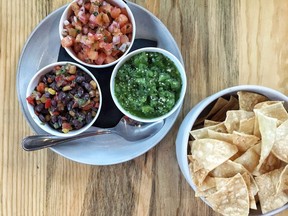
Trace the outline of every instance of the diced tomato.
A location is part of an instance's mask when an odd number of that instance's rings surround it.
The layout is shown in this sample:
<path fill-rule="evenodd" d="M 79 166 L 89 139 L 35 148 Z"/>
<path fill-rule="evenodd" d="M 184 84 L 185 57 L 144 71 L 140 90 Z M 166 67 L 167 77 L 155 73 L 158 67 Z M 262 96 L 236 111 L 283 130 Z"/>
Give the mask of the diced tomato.
<path fill-rule="evenodd" d="M 71 5 L 71 9 L 73 10 L 76 15 L 77 15 L 80 9 L 79 4 L 78 6 L 77 2 L 73 2 Z"/>
<path fill-rule="evenodd" d="M 47 109 L 51 107 L 51 99 L 49 98 L 48 97 L 45 103 L 45 109 Z"/>
<path fill-rule="evenodd" d="M 100 13 L 96 16 L 96 20 L 95 21 L 98 26 L 108 26 L 110 22 L 109 16 L 106 14 L 102 12 Z"/>
<path fill-rule="evenodd" d="M 112 8 L 110 15 L 111 13 L 111 17 L 115 19 L 120 15 L 121 11 L 121 9 L 117 7 L 113 7 L 113 10 Z"/>
<path fill-rule="evenodd" d="M 122 44 L 129 42 L 129 38 L 125 35 L 121 35 L 120 38 L 121 45 Z"/>
<path fill-rule="evenodd" d="M 116 56 L 120 53 L 120 51 L 116 49 L 112 51 L 111 55 L 115 57 Z"/>
<path fill-rule="evenodd" d="M 88 12 L 90 10 L 91 4 L 90 2 L 86 2 L 84 5 L 85 8 Z"/>
<path fill-rule="evenodd" d="M 102 52 L 100 52 L 99 54 L 98 52 L 98 57 L 96 61 L 95 59 L 95 63 L 99 65 L 102 65 L 106 57 L 106 54 Z"/>
<path fill-rule="evenodd" d="M 93 50 L 91 50 L 87 52 L 87 54 L 88 58 L 92 60 L 96 60 L 98 57 L 98 52 Z"/>
<path fill-rule="evenodd" d="M 99 11 L 99 6 L 95 4 L 92 3 L 90 6 L 89 12 L 91 13 L 89 14 L 92 14 L 96 12 L 97 14 Z"/>
<path fill-rule="evenodd" d="M 116 60 L 113 56 L 109 55 L 108 55 L 105 60 L 104 62 L 108 64 L 115 61 Z"/>
<path fill-rule="evenodd" d="M 122 14 L 120 14 L 116 19 L 115 18 L 116 22 L 118 22 L 121 28 L 122 27 L 127 23 L 128 23 L 128 17 L 126 15 Z"/>
<path fill-rule="evenodd" d="M 75 39 L 72 37 L 68 35 L 69 36 L 64 37 L 61 41 L 61 45 L 64 47 L 71 47 L 73 44 Z"/>
<path fill-rule="evenodd" d="M 45 92 L 45 84 L 42 82 L 41 82 L 37 85 L 36 89 L 38 92 L 43 93 Z"/>
<path fill-rule="evenodd" d="M 129 33 L 132 33 L 132 24 L 130 23 L 125 24 L 121 29 L 121 32 L 125 35 Z"/>
<path fill-rule="evenodd" d="M 87 55 L 82 52 L 78 52 L 80 53 L 77 53 L 77 57 L 81 60 L 85 62 L 86 62 L 87 56 Z"/>
<path fill-rule="evenodd" d="M 127 16 L 128 18 L 128 13 L 126 8 L 121 8 L 121 13 Z"/>
<path fill-rule="evenodd" d="M 112 9 L 112 5 L 110 4 L 104 4 L 106 5 L 102 5 L 99 9 L 100 12 L 109 13 L 111 14 Z"/>
<path fill-rule="evenodd" d="M 32 95 L 29 96 L 25 99 L 29 102 L 28 103 L 34 106 L 35 104 L 34 98 L 35 99 Z"/>

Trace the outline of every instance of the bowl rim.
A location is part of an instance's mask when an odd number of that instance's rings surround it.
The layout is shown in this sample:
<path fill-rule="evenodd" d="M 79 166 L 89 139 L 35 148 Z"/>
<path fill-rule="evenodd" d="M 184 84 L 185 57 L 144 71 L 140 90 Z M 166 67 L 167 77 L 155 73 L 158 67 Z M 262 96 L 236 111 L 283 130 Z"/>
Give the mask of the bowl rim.
<path fill-rule="evenodd" d="M 288 97 L 279 91 L 276 90 L 269 87 L 264 86 L 260 85 L 253 85 L 247 84 L 249 85 L 237 85 L 223 89 L 205 98 L 199 102 L 187 113 L 182 122 L 180 126 L 177 134 L 175 144 L 176 142 L 176 156 L 179 168 L 182 174 L 195 193 L 196 187 L 190 175 L 190 172 L 188 164 L 187 152 L 189 137 L 189 133 L 194 123 L 205 107 L 206 107 L 218 98 L 227 94 L 232 94 L 238 91 L 249 91 L 258 93 L 262 94 L 266 96 L 272 100 L 281 98 L 287 105 L 288 101 Z M 256 215 L 267 216 L 271 216 L 281 212 L 286 209 L 288 209 L 288 204 L 287 204 L 279 208 L 271 211 L 264 214 Z M 204 197 L 200 196 L 200 199 L 206 204 L 211 207 Z M 249 214 L 251 216 L 251 208 Z"/>
<path fill-rule="evenodd" d="M 101 111 L 103 100 L 102 95 L 101 88 L 97 80 L 89 70 L 83 66 L 77 63 L 68 61 L 62 61 L 58 62 L 54 62 L 45 66 L 41 68 L 37 71 L 29 82 L 26 92 L 26 98 L 30 95 L 37 85 L 39 81 L 40 77 L 47 73 L 54 67 L 58 65 L 63 66 L 61 65 L 70 64 L 74 65 L 78 68 L 79 68 L 87 74 L 96 82 L 99 94 L 99 107 L 95 117 L 94 117 L 90 123 L 77 130 L 73 130 L 68 132 L 69 133 L 62 133 L 52 128 L 47 124 L 43 124 L 38 117 L 34 112 L 33 106 L 29 104 L 27 100 L 26 101 L 26 105 L 29 113 L 34 122 L 42 129 L 46 132 L 52 135 L 54 135 L 60 137 L 71 137 L 79 134 L 87 130 L 94 124 L 98 117 Z"/>
<path fill-rule="evenodd" d="M 181 106 L 185 96 L 187 85 L 187 81 L 185 69 L 183 65 L 173 54 L 166 50 L 158 47 L 146 47 L 135 50 L 128 54 L 116 64 L 111 75 L 110 82 L 110 90 L 112 98 L 115 104 L 120 111 L 125 115 L 132 119 L 140 122 L 144 122 L 146 123 L 159 121 L 164 119 L 168 117 L 172 114 Z M 176 103 L 172 109 L 167 113 L 161 116 L 154 118 L 146 119 L 148 118 L 142 118 L 134 115 L 127 111 L 122 107 L 118 101 L 118 100 L 114 93 L 114 81 L 117 74 L 119 68 L 127 61 L 133 56 L 138 54 L 142 52 L 155 52 L 160 53 L 164 55 L 170 59 L 172 61 L 173 61 L 179 72 L 181 77 L 182 83 L 182 85 L 180 95 Z"/>
<path fill-rule="evenodd" d="M 106 64 L 99 65 L 95 64 L 90 64 L 83 61 L 78 58 L 70 48 L 63 47 L 71 58 L 72 58 L 79 63 L 86 66 L 94 68 L 106 68 L 114 65 L 127 55 L 131 49 L 135 40 L 136 34 L 136 24 L 134 16 L 129 6 L 124 1 L 110 0 L 105 0 L 108 2 L 114 2 L 111 4 L 115 4 L 120 7 L 123 8 L 125 7 L 127 11 L 129 17 L 128 17 L 131 22 L 133 27 L 132 30 L 132 37 L 130 43 L 130 44 L 127 49 L 123 54 L 121 57 L 110 63 Z M 63 24 L 66 19 L 67 20 L 66 18 L 72 4 L 78 0 L 73 0 L 73 1 L 69 3 L 63 12 L 60 19 L 59 24 L 59 30 L 60 42 L 64 37 L 62 36 Z"/>

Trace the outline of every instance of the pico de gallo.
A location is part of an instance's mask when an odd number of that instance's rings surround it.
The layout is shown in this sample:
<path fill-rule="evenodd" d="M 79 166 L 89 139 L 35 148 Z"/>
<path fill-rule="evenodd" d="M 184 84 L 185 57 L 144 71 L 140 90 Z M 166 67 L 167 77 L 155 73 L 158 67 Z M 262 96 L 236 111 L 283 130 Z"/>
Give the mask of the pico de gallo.
<path fill-rule="evenodd" d="M 132 33 L 133 27 L 125 8 L 121 8 L 111 4 L 103 0 L 78 0 L 73 2 L 71 6 L 72 13 L 67 20 L 63 22 L 64 27 L 62 33 L 63 38 L 61 41 L 62 46 L 66 48 L 71 47 L 77 57 L 85 63 L 99 65 L 110 63 L 121 57 L 131 44 Z"/>
<path fill-rule="evenodd" d="M 67 133 L 72 130 L 76 130 L 81 128 L 92 121 L 93 117 L 95 117 L 99 109 L 100 96 L 97 84 L 89 75 L 74 65 L 70 64 L 68 64 L 61 66 L 56 66 L 49 72 L 40 78 L 38 84 L 30 95 L 26 99 L 34 108 L 35 113 L 43 123 L 48 123 L 52 128 L 64 133 Z"/>

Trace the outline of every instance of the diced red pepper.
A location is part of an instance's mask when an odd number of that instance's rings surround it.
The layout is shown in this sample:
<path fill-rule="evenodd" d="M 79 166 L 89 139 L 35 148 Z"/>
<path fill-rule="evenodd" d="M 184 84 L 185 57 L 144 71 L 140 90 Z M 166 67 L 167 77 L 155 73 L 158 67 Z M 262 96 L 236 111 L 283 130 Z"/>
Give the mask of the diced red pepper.
<path fill-rule="evenodd" d="M 37 85 L 36 89 L 38 92 L 43 93 L 45 92 L 45 84 L 42 82 L 41 82 Z"/>
<path fill-rule="evenodd" d="M 72 128 L 71 124 L 67 122 L 63 122 L 62 124 L 62 128 L 65 129 L 73 130 L 72 129 Z"/>
<path fill-rule="evenodd" d="M 34 100 L 35 98 L 31 95 L 26 98 L 26 99 L 30 105 L 31 104 L 33 106 L 35 106 L 35 101 Z"/>
<path fill-rule="evenodd" d="M 94 102 L 92 102 L 88 104 L 82 108 L 84 111 L 90 110 L 93 106 L 94 104 Z"/>
<path fill-rule="evenodd" d="M 71 76 L 67 76 L 66 79 L 68 81 L 72 81 L 76 79 L 76 76 L 74 75 L 69 75 Z"/>
<path fill-rule="evenodd" d="M 45 103 L 45 109 L 47 109 L 51 107 L 51 100 L 52 99 L 48 98 Z"/>
<path fill-rule="evenodd" d="M 51 114 L 54 116 L 58 116 L 60 113 L 57 111 L 56 111 Z"/>

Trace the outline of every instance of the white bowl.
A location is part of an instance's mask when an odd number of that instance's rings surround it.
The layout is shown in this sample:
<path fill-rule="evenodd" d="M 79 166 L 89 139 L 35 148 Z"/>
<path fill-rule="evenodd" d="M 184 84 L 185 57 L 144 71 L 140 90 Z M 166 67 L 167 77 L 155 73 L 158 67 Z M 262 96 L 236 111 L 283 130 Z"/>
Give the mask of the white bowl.
<path fill-rule="evenodd" d="M 120 60 L 114 68 L 111 76 L 110 85 L 110 91 L 114 102 L 118 108 L 122 113 L 130 118 L 140 122 L 154 122 L 167 118 L 177 110 L 183 102 L 186 91 L 186 87 L 187 83 L 185 70 L 183 66 L 177 58 L 172 54 L 164 49 L 151 47 L 145 47 L 147 48 L 142 48 L 134 51 L 125 56 L 124 58 Z M 166 114 L 159 117 L 149 119 L 145 118 L 141 118 L 132 114 L 123 108 L 118 101 L 118 100 L 114 93 L 115 78 L 118 71 L 121 66 L 133 56 L 143 52 L 155 52 L 160 53 L 169 58 L 174 63 L 180 74 L 182 82 L 182 86 L 179 98 L 173 108 L 167 113 Z"/>
<path fill-rule="evenodd" d="M 125 55 L 129 52 L 132 46 L 135 39 L 136 31 L 136 27 L 134 15 L 128 6 L 124 1 L 120 0 L 106 0 L 106 2 L 111 3 L 109 4 L 115 5 L 121 8 L 126 8 L 130 22 L 132 23 L 133 29 L 132 34 L 131 43 L 127 49 L 120 58 L 108 64 L 104 64 L 100 65 L 92 64 L 87 63 L 81 60 L 77 57 L 72 49 L 73 48 L 64 48 L 71 57 L 76 61 L 84 65 L 95 68 L 104 68 L 112 66 L 116 64 L 119 60 L 123 59 Z M 72 3 L 76 2 L 76 0 L 74 0 L 67 6 L 62 15 L 60 19 L 59 26 L 59 33 L 61 41 L 63 38 L 62 33 L 65 19 L 66 20 L 67 20 L 71 13 L 71 8 L 70 8 Z"/>
<path fill-rule="evenodd" d="M 51 71 L 54 67 L 58 65 L 60 66 L 64 65 L 68 63 L 74 65 L 78 68 L 79 68 L 86 73 L 96 82 L 100 96 L 99 107 L 96 115 L 90 123 L 77 130 L 73 130 L 68 132 L 69 133 L 63 133 L 56 130 L 49 126 L 49 124 L 41 122 L 37 115 L 35 114 L 33 106 L 26 101 L 27 107 L 30 114 L 35 123 L 39 126 L 38 127 L 50 134 L 61 137 L 69 137 L 74 136 L 83 132 L 90 128 L 96 120 L 99 115 L 101 109 L 102 103 L 102 97 L 101 90 L 99 84 L 91 72 L 83 66 L 76 63 L 70 62 L 56 62 L 51 64 L 50 64 L 39 70 L 33 77 L 29 83 L 26 93 L 26 98 L 30 95 L 38 84 L 39 81 L 42 76 Z"/>
<path fill-rule="evenodd" d="M 186 180 L 194 191 L 196 191 L 196 187 L 191 178 L 189 169 L 188 165 L 187 152 L 189 136 L 189 133 L 191 130 L 195 121 L 201 113 L 207 106 L 220 97 L 226 95 L 235 94 L 239 91 L 249 91 L 261 94 L 267 96 L 271 100 L 277 100 L 284 101 L 287 107 L 288 101 L 288 97 L 281 93 L 273 89 L 261 86 L 253 85 L 241 85 L 225 89 L 214 94 L 208 97 L 200 102 L 190 110 L 190 111 L 186 116 L 180 126 L 176 139 L 176 154 L 179 167 Z M 288 208 L 288 203 L 286 205 L 280 208 L 265 214 L 262 214 L 260 210 L 254 211 L 256 210 L 250 210 L 250 215 L 260 215 L 271 216 L 276 214 Z M 205 198 L 201 197 L 202 200 L 208 205 L 209 205 Z"/>

